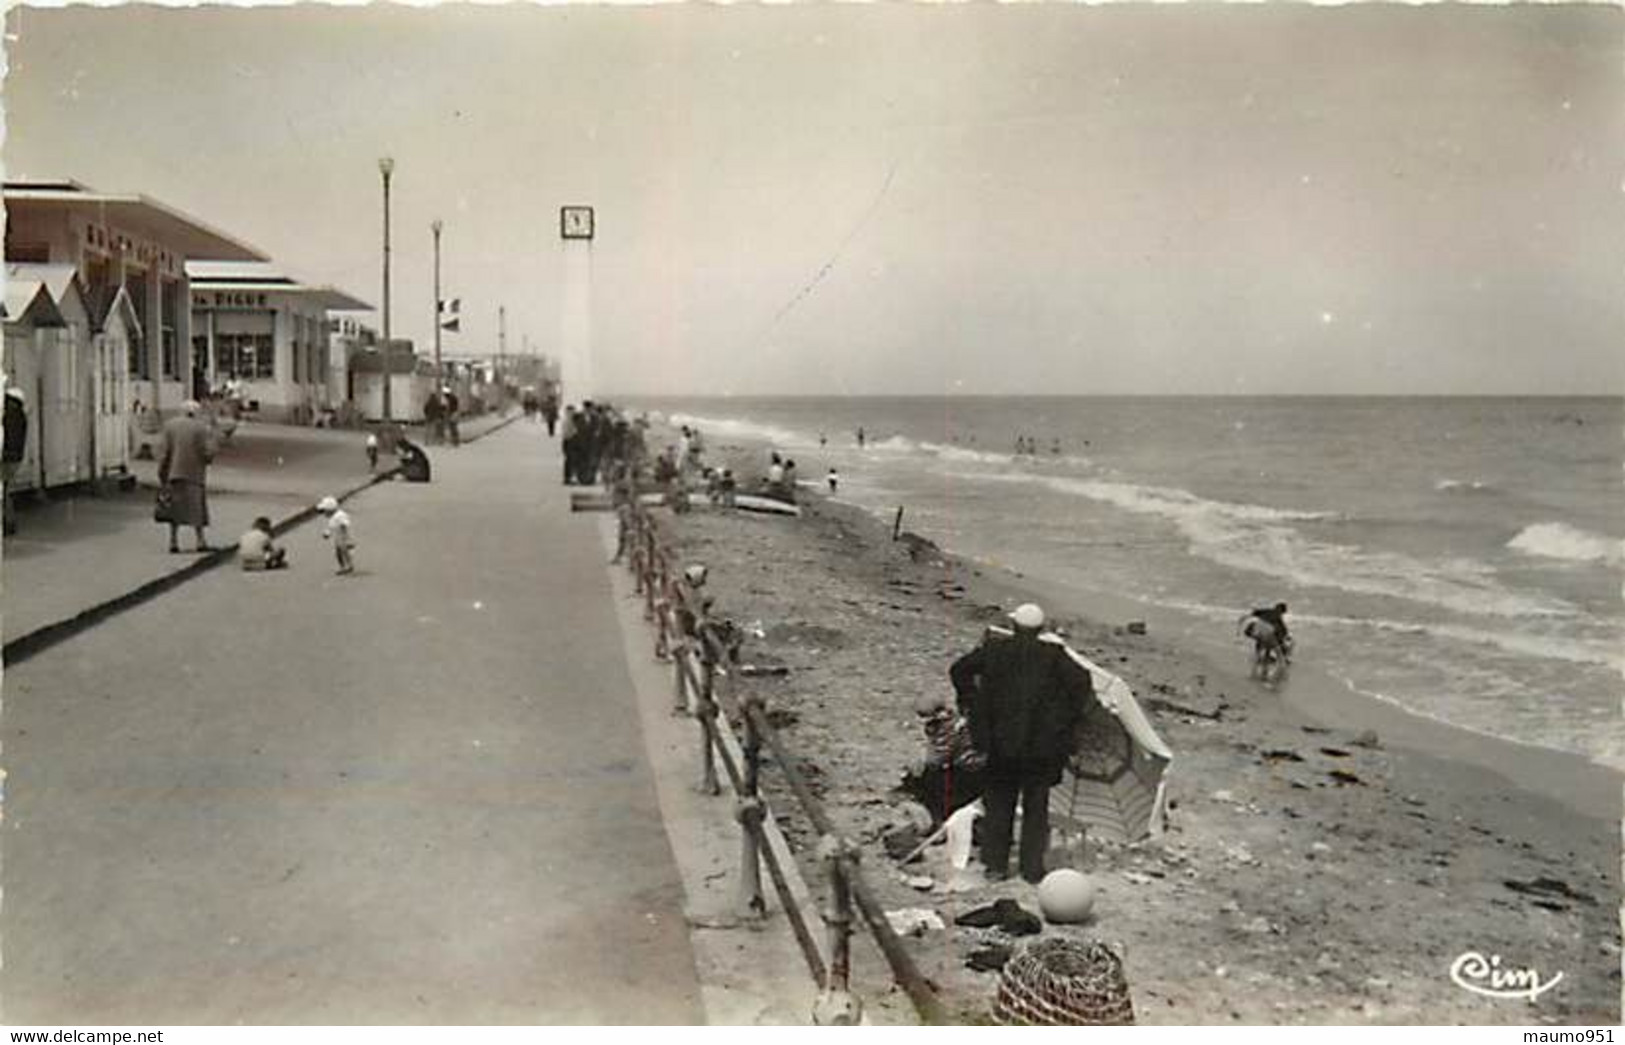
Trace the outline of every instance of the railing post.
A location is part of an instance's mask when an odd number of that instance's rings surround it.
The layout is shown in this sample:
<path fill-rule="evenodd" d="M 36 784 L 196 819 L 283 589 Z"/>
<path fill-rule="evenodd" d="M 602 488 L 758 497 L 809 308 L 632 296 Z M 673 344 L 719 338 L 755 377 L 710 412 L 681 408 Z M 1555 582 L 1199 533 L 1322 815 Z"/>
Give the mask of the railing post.
<path fill-rule="evenodd" d="M 857 851 L 848 841 L 833 835 L 826 835 L 819 841 L 818 854 L 826 865 L 830 886 L 830 899 L 823 916 L 829 930 L 829 966 L 824 990 L 815 1004 L 813 1012 L 814 1023 L 821 1026 L 844 1026 L 858 1024 L 862 1018 L 862 1002 L 850 991 L 851 945 L 853 914 L 851 886 L 847 876 L 847 863 L 857 861 Z"/>
<path fill-rule="evenodd" d="M 655 653 L 657 659 L 665 660 L 670 654 L 670 643 L 668 614 L 671 604 L 671 586 L 667 564 L 664 555 L 657 555 L 656 583 L 658 587 L 658 595 L 654 601 L 654 616 L 657 631 Z"/>
<path fill-rule="evenodd" d="M 762 701 L 759 695 L 752 694 L 746 698 L 743 710 L 745 738 L 744 745 L 743 789 L 737 805 L 736 814 L 741 826 L 742 845 L 739 908 L 742 917 L 766 917 L 766 907 L 761 881 L 761 833 L 766 811 L 759 794 L 761 739 L 755 716 L 762 710 Z"/>
<path fill-rule="evenodd" d="M 634 594 L 643 595 L 645 590 L 645 558 L 643 537 L 645 520 L 641 509 L 634 504 L 632 511 L 632 527 L 628 537 L 630 548 L 628 559 L 634 580 Z"/>
<path fill-rule="evenodd" d="M 699 722 L 702 745 L 702 777 L 699 787 L 702 793 L 711 796 L 719 795 L 721 791 L 715 756 L 718 706 L 714 698 L 714 668 L 707 657 L 702 663 L 702 674 L 700 682 L 700 691 L 695 712 Z"/>
<path fill-rule="evenodd" d="M 674 696 L 673 715 L 686 715 L 690 713 L 690 698 L 688 680 L 688 662 L 689 644 L 685 639 L 679 637 L 671 648 L 671 656 L 674 672 Z M 703 708 L 704 700 L 703 696 L 698 703 Z"/>

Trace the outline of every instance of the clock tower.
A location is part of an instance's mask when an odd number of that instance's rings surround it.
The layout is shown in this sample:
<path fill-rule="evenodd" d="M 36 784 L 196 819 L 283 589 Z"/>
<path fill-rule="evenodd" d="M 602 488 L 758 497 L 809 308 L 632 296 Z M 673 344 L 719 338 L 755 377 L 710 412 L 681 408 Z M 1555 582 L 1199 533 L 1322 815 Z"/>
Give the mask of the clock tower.
<path fill-rule="evenodd" d="M 594 207 L 584 205 L 565 205 L 559 209 L 559 227 L 563 275 L 560 340 L 561 381 L 565 400 L 576 403 L 593 398 L 597 390 L 594 386 L 591 343 L 592 247 L 596 231 Z"/>

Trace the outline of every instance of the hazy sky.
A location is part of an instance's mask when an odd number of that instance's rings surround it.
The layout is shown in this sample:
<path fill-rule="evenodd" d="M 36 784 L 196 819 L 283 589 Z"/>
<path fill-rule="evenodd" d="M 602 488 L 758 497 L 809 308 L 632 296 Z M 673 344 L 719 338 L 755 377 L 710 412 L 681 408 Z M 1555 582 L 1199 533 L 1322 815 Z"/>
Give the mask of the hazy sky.
<path fill-rule="evenodd" d="M 288 271 L 380 301 L 380 155 L 394 155 L 395 330 L 427 347 L 432 323 L 430 219 L 445 219 L 444 289 L 464 301 L 464 331 L 447 350 L 494 349 L 497 305 L 507 304 L 510 351 L 525 332 L 545 351 L 559 340 L 563 265 L 555 215 L 562 202 L 596 205 L 591 324 L 600 384 L 625 392 L 1625 392 L 1625 196 L 1624 15 L 1614 7 L 908 5 L 14 10 L 4 91 L 6 177 L 72 177 L 102 190 L 147 192 L 267 249 Z"/>

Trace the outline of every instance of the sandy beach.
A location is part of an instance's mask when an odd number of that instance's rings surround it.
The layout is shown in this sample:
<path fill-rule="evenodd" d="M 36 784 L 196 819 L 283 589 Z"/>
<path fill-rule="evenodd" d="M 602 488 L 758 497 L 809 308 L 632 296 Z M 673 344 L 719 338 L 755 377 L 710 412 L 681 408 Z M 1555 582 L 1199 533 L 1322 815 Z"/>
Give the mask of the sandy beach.
<path fill-rule="evenodd" d="M 967 968 L 966 956 L 989 943 L 1010 943 L 996 931 L 954 926 L 955 916 L 1008 895 L 1037 913 L 1036 890 L 1017 881 L 947 893 L 948 867 L 940 846 L 904 871 L 885 853 L 884 836 L 921 819 L 921 810 L 896 787 L 926 750 L 914 703 L 922 697 L 952 698 L 947 666 L 1014 604 L 1037 598 L 1080 651 L 1127 680 L 1176 756 L 1169 785 L 1169 827 L 1163 838 L 1125 848 L 1095 842 L 1051 853 L 1087 873 L 1099 890 L 1092 924 L 1044 930 L 1100 938 L 1122 948 L 1140 1023 L 1212 1023 L 1617 1023 L 1620 1015 L 1619 775 L 1582 759 L 1466 733 L 1361 696 L 1304 662 L 1275 690 L 1249 678 L 1243 645 L 1110 595 L 1068 589 L 891 539 L 889 528 L 855 507 L 814 494 L 798 520 L 700 509 L 672 520 L 681 555 L 708 564 L 718 612 L 764 633 L 745 644 L 746 660 L 788 668 L 788 674 L 742 680 L 762 692 L 837 823 L 863 847 L 866 870 L 887 909 L 929 908 L 947 925 L 910 939 L 921 968 L 965 1022 L 987 1020 L 998 975 Z M 1480 996 L 1452 982 L 1452 963 L 1474 951 L 1561 981 L 1536 1002 Z M 820 881 L 805 823 L 776 774 L 767 774 L 774 806 L 816 889 Z M 862 986 L 872 1011 L 899 1019 L 906 1004 L 871 960 Z M 748 480 L 762 470 L 765 449 L 733 444 L 711 452 Z M 929 892 L 906 884 L 906 877 L 932 876 Z M 1128 633 L 1128 620 L 1146 621 L 1146 635 Z"/>

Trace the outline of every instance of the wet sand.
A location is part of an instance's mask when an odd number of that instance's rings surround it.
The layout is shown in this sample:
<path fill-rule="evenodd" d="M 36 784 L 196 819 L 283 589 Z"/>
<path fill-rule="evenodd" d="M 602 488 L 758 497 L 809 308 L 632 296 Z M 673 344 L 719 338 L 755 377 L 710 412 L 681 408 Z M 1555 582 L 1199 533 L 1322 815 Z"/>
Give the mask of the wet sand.
<path fill-rule="evenodd" d="M 746 644 L 746 659 L 788 666 L 789 675 L 747 680 L 764 693 L 836 822 L 863 846 L 867 872 L 887 908 L 931 908 L 948 924 L 910 941 L 923 969 L 966 1022 L 987 1019 L 998 976 L 965 967 L 965 956 L 988 942 L 1011 942 L 993 931 L 954 927 L 953 916 L 1008 895 L 1037 912 L 1036 890 L 1018 881 L 948 894 L 948 869 L 939 847 L 906 871 L 937 881 L 929 893 L 911 888 L 882 845 L 885 834 L 921 819 L 918 807 L 895 790 L 903 773 L 926 749 L 913 705 L 922 696 L 952 699 L 946 667 L 977 642 L 986 624 L 1022 601 L 1039 600 L 1082 652 L 1127 680 L 1176 757 L 1169 781 L 1169 829 L 1163 838 L 1127 848 L 1059 838 L 1054 858 L 1086 871 L 1099 889 L 1093 924 L 1044 930 L 1102 938 L 1122 947 L 1139 1017 L 1144 1023 L 1617 1023 L 1620 1015 L 1619 855 L 1621 777 L 1584 759 L 1462 732 L 1360 694 L 1303 662 L 1275 689 L 1248 678 L 1248 654 L 1239 639 L 1111 595 L 1059 587 L 890 539 L 889 527 L 855 507 L 814 496 L 800 520 L 700 510 L 675 520 L 683 556 L 708 563 L 719 612 L 766 632 Z M 1451 965 L 1469 950 L 1561 981 L 1535 1003 L 1476 995 L 1452 982 Z M 819 881 L 805 822 L 771 772 L 772 799 L 813 883 Z M 870 1007 L 895 1018 L 902 1001 L 867 962 Z M 748 480 L 765 451 L 736 445 L 711 451 Z M 1559 891 L 1519 892 L 1507 883 L 1562 882 Z M 1145 636 L 1125 632 L 1128 620 L 1146 621 Z M 1051 809 L 1065 811 L 1064 788 L 1056 790 Z"/>

